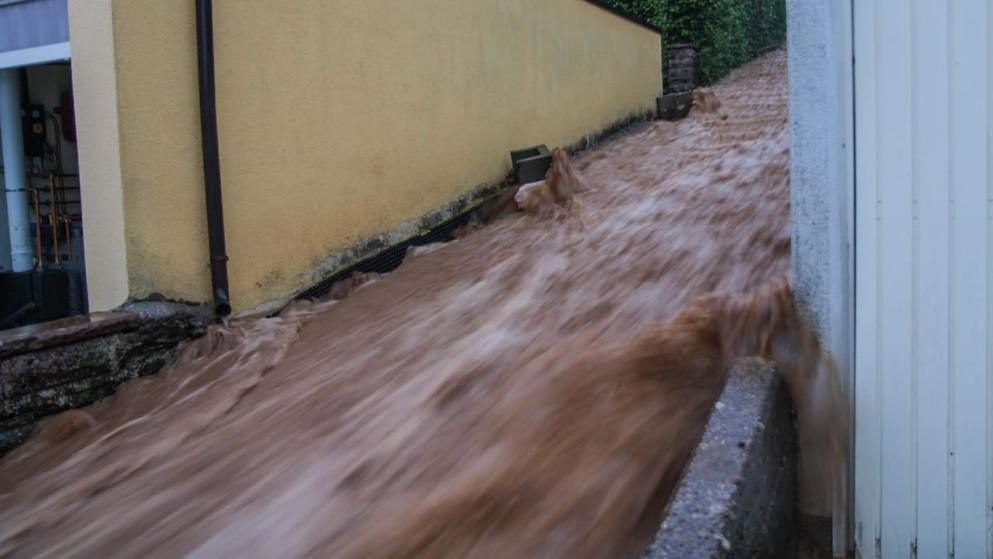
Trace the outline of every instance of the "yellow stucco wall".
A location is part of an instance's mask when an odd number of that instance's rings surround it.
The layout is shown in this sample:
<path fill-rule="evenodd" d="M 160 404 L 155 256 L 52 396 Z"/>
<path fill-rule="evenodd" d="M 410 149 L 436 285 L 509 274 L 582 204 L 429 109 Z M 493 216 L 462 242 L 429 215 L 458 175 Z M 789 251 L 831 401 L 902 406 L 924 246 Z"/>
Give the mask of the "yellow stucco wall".
<path fill-rule="evenodd" d="M 73 65 L 72 79 L 75 98 L 87 101 L 82 110 L 76 109 L 76 122 L 79 159 L 90 163 L 85 167 L 86 193 L 82 200 L 82 212 L 86 216 L 84 242 L 88 278 L 92 278 L 93 285 L 89 291 L 89 306 L 96 311 L 114 308 L 128 298 L 129 289 L 124 224 L 124 215 L 116 87 L 111 0 L 85 0 L 85 4 L 76 0 L 69 3 L 72 48 L 78 58 L 86 62 L 80 66 Z"/>
<path fill-rule="evenodd" d="M 476 186 L 501 180 L 510 170 L 508 151 L 528 144 L 569 145 L 630 115 L 651 111 L 661 87 L 660 35 L 581 0 L 426 0 L 410 1 L 326 0 L 214 0 L 214 8 L 220 145 L 232 299 L 237 311 L 286 296 L 315 281 L 313 271 L 331 255 L 443 206 Z M 126 257 L 129 294 L 137 299 L 156 292 L 178 300 L 206 301 L 210 295 L 199 137 L 193 2 L 186 0 L 112 0 Z M 91 297 L 103 289 L 99 271 L 88 268 Z M 74 49 L 76 72 L 84 71 L 89 62 Z M 81 161 L 86 196 L 88 165 L 101 165 L 92 159 Z M 90 100 L 77 99 L 77 110 L 83 110 Z"/>

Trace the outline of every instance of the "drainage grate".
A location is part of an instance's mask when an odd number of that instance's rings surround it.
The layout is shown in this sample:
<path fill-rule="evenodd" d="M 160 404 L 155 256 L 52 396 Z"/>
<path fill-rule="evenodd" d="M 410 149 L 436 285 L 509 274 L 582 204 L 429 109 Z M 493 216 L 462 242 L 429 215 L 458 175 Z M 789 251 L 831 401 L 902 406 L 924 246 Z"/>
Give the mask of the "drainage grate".
<path fill-rule="evenodd" d="M 387 248 L 372 256 L 346 267 L 297 295 L 294 300 L 311 300 L 318 299 L 327 295 L 335 284 L 350 277 L 354 273 L 373 273 L 385 274 L 393 271 L 401 265 L 410 247 L 422 246 L 442 242 L 449 242 L 454 240 L 454 231 L 468 223 L 474 211 L 469 211 L 442 223 L 423 235 L 419 235 Z"/>

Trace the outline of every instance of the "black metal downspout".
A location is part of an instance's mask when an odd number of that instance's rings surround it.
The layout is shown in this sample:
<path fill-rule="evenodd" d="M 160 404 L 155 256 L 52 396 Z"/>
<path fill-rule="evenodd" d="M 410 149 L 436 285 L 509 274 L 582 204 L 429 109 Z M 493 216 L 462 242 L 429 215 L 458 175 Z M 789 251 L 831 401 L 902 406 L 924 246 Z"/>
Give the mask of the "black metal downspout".
<path fill-rule="evenodd" d="M 203 161 L 211 273 L 215 315 L 220 318 L 228 316 L 231 312 L 229 293 L 222 199 L 216 106 L 213 41 L 212 0 L 196 0 L 196 16 L 199 82 L 199 92 Z"/>

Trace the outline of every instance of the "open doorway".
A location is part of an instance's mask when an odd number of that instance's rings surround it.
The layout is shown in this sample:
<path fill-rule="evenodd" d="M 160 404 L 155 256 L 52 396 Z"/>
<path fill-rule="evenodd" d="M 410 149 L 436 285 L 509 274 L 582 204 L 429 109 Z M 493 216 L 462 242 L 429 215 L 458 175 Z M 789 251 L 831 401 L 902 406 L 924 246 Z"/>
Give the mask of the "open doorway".
<path fill-rule="evenodd" d="M 6 192 L 0 214 L 0 330 L 87 313 L 86 283 L 83 250 L 83 229 L 70 63 L 66 61 L 1 70 L 0 105 L 6 116 L 0 123 L 3 147 L 3 182 Z"/>

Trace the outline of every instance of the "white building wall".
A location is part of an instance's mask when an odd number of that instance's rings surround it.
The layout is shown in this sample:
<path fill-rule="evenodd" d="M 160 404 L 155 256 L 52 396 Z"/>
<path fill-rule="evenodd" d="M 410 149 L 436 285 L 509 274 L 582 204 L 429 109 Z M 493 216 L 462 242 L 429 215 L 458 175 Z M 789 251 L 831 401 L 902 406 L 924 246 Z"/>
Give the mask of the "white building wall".
<path fill-rule="evenodd" d="M 855 541 L 861 557 L 955 557 L 964 559 L 993 557 L 993 336 L 993 163 L 993 4 L 988 0 L 854 0 L 855 113 Z"/>
<path fill-rule="evenodd" d="M 788 0 L 787 4 L 790 96 L 791 152 L 791 209 L 793 224 L 793 285 L 799 309 L 805 319 L 816 326 L 824 344 L 836 358 L 842 385 L 852 393 L 853 380 L 851 362 L 852 341 L 853 197 L 853 151 L 852 20 L 851 5 L 848 1 Z M 807 477 L 824 474 L 801 464 L 802 491 L 798 508 L 802 514 L 815 517 L 833 516 L 833 548 L 838 556 L 846 555 L 851 545 L 851 471 L 844 481 L 844 498 L 834 501 L 829 490 L 820 495 L 810 491 L 811 486 L 828 490 L 829 484 L 811 482 Z"/>

